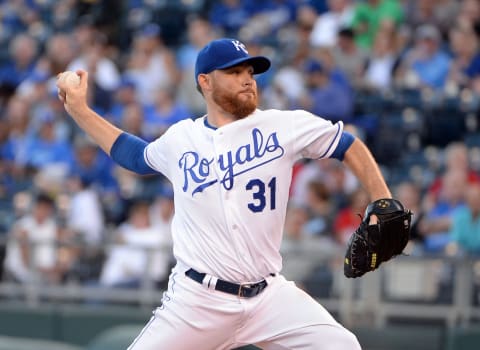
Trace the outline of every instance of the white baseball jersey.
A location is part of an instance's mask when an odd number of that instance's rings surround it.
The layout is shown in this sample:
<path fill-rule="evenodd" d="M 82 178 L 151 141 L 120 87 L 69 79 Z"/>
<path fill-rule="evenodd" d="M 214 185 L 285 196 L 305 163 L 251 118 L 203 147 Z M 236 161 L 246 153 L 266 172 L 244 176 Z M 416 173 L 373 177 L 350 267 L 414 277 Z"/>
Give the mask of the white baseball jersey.
<path fill-rule="evenodd" d="M 206 123 L 205 117 L 194 120 L 184 120 L 174 125 L 162 136 L 147 146 L 144 154 L 147 164 L 167 177 L 173 183 L 175 203 L 175 214 L 172 224 L 172 233 L 174 245 L 174 255 L 179 262 L 195 269 L 229 281 L 240 282 L 257 281 L 272 273 L 281 271 L 281 257 L 279 250 L 281 243 L 293 165 L 300 158 L 326 158 L 332 155 L 339 142 L 343 129 L 342 122 L 335 124 L 304 111 L 258 110 L 249 116 L 216 129 Z"/>

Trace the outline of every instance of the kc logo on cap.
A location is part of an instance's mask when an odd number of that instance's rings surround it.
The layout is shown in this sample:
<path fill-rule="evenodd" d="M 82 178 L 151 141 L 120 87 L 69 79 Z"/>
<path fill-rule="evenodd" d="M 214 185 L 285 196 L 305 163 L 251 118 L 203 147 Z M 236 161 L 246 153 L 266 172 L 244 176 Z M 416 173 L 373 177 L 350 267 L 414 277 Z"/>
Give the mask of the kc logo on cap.
<path fill-rule="evenodd" d="M 234 46 L 235 46 L 237 50 L 241 50 L 245 52 L 247 55 L 248 53 L 248 52 L 245 45 L 244 44 L 237 40 L 233 40 L 231 41 Z"/>
<path fill-rule="evenodd" d="M 269 69 L 271 64 L 269 59 L 263 56 L 250 56 L 246 47 L 243 43 L 238 40 L 229 38 L 223 38 L 212 41 L 203 48 L 198 54 L 195 67 L 195 80 L 198 84 L 198 74 L 207 74 L 215 70 L 228 68 L 247 62 L 253 67 L 254 74 L 262 73 Z"/>

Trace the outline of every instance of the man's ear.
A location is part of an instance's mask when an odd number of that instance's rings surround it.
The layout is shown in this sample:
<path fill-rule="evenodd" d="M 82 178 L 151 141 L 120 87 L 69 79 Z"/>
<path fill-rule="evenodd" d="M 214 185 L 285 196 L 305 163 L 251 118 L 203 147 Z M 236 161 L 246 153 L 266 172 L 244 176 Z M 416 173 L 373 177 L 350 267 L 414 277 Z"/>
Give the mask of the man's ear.
<path fill-rule="evenodd" d="M 204 93 L 209 90 L 210 90 L 211 86 L 211 80 L 209 75 L 207 74 L 199 74 L 198 77 L 198 84 L 201 89 L 202 92 Z"/>

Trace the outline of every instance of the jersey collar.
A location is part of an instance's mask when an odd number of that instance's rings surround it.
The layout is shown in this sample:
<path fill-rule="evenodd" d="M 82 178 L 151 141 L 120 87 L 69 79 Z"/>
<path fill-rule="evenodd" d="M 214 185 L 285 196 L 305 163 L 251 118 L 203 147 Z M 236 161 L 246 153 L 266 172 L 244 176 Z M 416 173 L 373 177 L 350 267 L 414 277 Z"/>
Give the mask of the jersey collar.
<path fill-rule="evenodd" d="M 205 116 L 204 121 L 204 125 L 208 128 L 213 129 L 211 130 L 215 130 L 218 128 L 212 125 L 208 122 L 207 116 Z"/>

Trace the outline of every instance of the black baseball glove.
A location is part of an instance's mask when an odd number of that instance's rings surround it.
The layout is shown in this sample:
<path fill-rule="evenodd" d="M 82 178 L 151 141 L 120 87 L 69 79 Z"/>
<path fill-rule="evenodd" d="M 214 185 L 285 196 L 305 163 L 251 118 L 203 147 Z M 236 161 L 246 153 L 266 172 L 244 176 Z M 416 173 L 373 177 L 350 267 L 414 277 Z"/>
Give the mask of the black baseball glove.
<path fill-rule="evenodd" d="M 383 262 L 387 261 L 393 257 L 402 253 L 409 239 L 411 223 L 411 212 L 405 209 L 398 200 L 385 198 L 377 200 L 369 204 L 366 209 L 365 214 L 359 227 L 352 235 L 349 241 L 344 262 L 344 273 L 346 277 L 352 278 L 359 277 L 368 272 L 376 269 Z M 377 224 L 369 224 L 372 214 L 378 218 Z"/>

